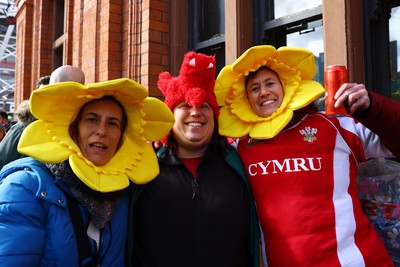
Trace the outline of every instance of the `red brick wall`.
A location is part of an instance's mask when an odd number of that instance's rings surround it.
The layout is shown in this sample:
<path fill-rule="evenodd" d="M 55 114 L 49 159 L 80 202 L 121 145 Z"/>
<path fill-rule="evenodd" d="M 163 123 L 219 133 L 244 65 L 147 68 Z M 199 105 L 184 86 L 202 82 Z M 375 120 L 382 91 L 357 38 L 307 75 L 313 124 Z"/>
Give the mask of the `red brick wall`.
<path fill-rule="evenodd" d="M 143 26 L 148 29 L 144 37 L 142 45 L 145 45 L 149 52 L 143 55 L 144 60 L 143 63 L 147 68 L 148 86 L 152 94 L 158 96 L 162 96 L 157 87 L 158 74 L 168 69 L 169 40 L 169 1 L 154 0 L 152 1 L 145 1 L 149 3 L 149 8 L 143 11 Z"/>
<path fill-rule="evenodd" d="M 31 56 L 32 52 L 32 43 L 33 39 L 32 34 L 33 6 L 32 4 L 33 0 L 29 1 L 26 1 L 23 7 L 18 11 L 17 15 L 16 34 L 17 38 L 16 53 L 17 53 L 15 65 L 15 71 L 16 75 L 15 80 L 15 86 L 16 86 L 14 95 L 15 103 L 15 109 L 17 108 L 18 104 L 24 100 L 29 98 L 32 86 L 31 80 L 32 70 L 31 71 L 32 64 L 32 60 Z"/>
<path fill-rule="evenodd" d="M 31 74 L 32 76 L 31 83 L 33 87 L 31 88 L 35 88 L 36 84 L 38 78 L 50 74 L 52 49 L 51 42 L 52 38 L 51 34 L 52 28 L 52 18 L 53 20 L 52 11 L 53 6 L 52 3 L 41 1 L 33 1 L 36 3 L 33 7 L 33 19 L 32 28 L 33 32 L 32 37 L 32 51 L 33 49 L 32 58 Z"/>
<path fill-rule="evenodd" d="M 128 1 L 120 0 L 66 0 L 66 26 L 64 63 L 81 67 L 85 74 L 87 83 L 98 82 L 123 77 L 132 78 L 148 88 L 151 96 L 163 97 L 157 87 L 158 74 L 163 71 L 169 70 L 170 36 L 170 24 L 169 19 L 170 1 L 156 0 Z M 17 0 L 16 3 L 19 8 L 17 19 L 17 54 L 15 99 L 16 105 L 29 96 L 31 91 L 35 89 L 35 83 L 39 77 L 50 74 L 56 66 L 52 66 L 53 27 L 53 0 Z"/>

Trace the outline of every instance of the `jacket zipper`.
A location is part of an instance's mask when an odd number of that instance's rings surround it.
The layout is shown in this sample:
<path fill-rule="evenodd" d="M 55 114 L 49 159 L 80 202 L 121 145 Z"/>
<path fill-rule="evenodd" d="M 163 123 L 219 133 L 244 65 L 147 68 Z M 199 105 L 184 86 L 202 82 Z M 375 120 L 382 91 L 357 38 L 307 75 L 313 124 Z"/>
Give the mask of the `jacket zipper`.
<path fill-rule="evenodd" d="M 193 190 L 192 199 L 193 199 L 197 196 L 195 195 L 199 195 L 198 192 L 198 184 L 197 179 L 193 179 L 192 182 L 192 186 Z"/>
<path fill-rule="evenodd" d="M 99 267 L 101 266 L 101 251 L 103 240 L 103 229 L 99 230 L 99 243 L 98 245 L 99 246 L 95 245 L 96 248 L 95 253 L 95 260 L 94 258 L 95 263 L 94 266 Z"/>

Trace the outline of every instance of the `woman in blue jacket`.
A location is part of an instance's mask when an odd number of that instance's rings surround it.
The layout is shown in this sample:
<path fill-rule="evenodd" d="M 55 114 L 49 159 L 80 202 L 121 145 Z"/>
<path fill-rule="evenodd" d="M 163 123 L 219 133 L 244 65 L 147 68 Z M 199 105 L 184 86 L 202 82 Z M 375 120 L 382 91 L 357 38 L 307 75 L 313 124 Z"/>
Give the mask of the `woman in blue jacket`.
<path fill-rule="evenodd" d="M 18 151 L 29 156 L 10 163 L 0 171 L 0 266 L 125 266 L 125 248 L 129 199 L 128 194 L 130 182 L 145 183 L 153 179 L 158 173 L 158 165 L 156 156 L 147 142 L 157 140 L 166 135 L 172 126 L 174 119 L 168 107 L 158 100 L 147 96 L 147 89 L 131 79 L 119 79 L 85 86 L 74 82 L 55 83 L 36 90 L 31 94 L 30 103 L 32 113 L 38 120 L 29 125 L 24 131 L 18 146 Z"/>

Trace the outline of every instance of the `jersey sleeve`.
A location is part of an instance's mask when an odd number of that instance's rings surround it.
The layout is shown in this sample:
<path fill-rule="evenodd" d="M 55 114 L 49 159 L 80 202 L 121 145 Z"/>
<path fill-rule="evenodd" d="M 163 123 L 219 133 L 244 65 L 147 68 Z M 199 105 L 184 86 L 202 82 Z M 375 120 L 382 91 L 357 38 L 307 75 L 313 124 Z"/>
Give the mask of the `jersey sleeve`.
<path fill-rule="evenodd" d="M 378 136 L 386 148 L 390 150 L 395 157 L 400 158 L 400 144 L 399 140 L 400 136 L 400 102 L 397 101 L 384 96 L 373 92 L 369 92 L 371 100 L 371 106 L 369 112 L 367 116 L 363 116 L 357 117 L 357 114 L 355 114 L 355 118 L 360 121 L 363 125 L 369 129 Z"/>
<path fill-rule="evenodd" d="M 366 159 L 377 158 L 383 157 L 387 158 L 394 157 L 390 150 L 386 147 L 384 143 L 379 136 L 366 127 L 362 124 L 349 117 L 342 117 L 338 119 L 342 128 L 358 136 L 360 140 Z"/>

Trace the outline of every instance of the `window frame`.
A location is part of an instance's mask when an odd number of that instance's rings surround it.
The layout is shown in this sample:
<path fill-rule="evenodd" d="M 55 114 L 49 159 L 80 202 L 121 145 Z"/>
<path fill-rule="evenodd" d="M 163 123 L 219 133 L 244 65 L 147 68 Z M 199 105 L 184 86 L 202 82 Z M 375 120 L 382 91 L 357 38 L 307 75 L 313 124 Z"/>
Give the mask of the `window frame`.
<path fill-rule="evenodd" d="M 194 18 L 191 20 L 189 20 L 189 44 L 188 49 L 201 53 L 213 55 L 207 51 L 214 51 L 221 50 L 221 57 L 217 59 L 217 74 L 223 68 L 225 60 L 225 32 L 223 33 L 217 34 L 213 36 L 209 39 L 202 41 L 196 41 L 196 36 L 200 35 L 199 34 L 198 29 L 199 29 L 198 24 L 200 21 L 197 11 L 198 9 L 198 5 L 201 0 L 189 0 L 189 18 Z M 225 18 L 225 15 L 221 20 Z"/>
<path fill-rule="evenodd" d="M 368 0 L 363 2 L 364 24 L 365 52 L 364 56 L 365 64 L 365 84 L 368 90 L 376 92 L 389 97 L 390 95 L 390 53 L 389 30 L 389 21 L 392 7 L 400 6 L 400 0 L 391 0 L 387 1 L 381 0 Z"/>
<path fill-rule="evenodd" d="M 263 39 L 260 41 L 265 44 L 270 44 L 276 47 L 286 46 L 286 36 L 291 33 L 307 30 L 315 24 L 315 26 L 323 26 L 322 5 L 320 6 L 308 9 L 295 13 L 275 19 L 265 21 L 262 25 L 262 33 Z M 267 14 L 267 16 L 273 16 L 273 14 Z M 273 11 L 273 5 L 272 8 Z"/>
<path fill-rule="evenodd" d="M 66 45 L 67 33 L 66 27 L 67 9 L 67 0 L 55 0 L 53 4 L 54 15 L 53 20 L 53 25 L 56 25 L 53 29 L 52 57 L 52 69 L 54 70 L 60 66 L 65 65 Z M 62 24 L 59 24 L 61 20 Z"/>

